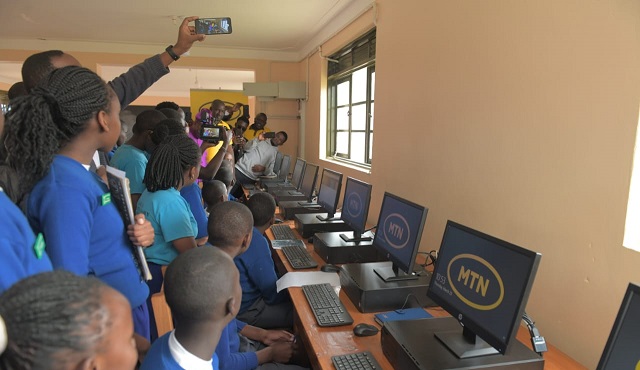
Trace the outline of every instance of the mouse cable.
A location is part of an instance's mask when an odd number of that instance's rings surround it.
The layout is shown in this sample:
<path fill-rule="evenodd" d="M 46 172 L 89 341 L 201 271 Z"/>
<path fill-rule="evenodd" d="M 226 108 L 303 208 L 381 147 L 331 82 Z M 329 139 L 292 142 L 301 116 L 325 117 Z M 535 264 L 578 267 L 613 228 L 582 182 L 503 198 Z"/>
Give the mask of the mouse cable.
<path fill-rule="evenodd" d="M 526 312 L 524 312 L 522 318 L 526 324 L 529 331 L 531 337 L 531 341 L 534 351 L 542 357 L 544 352 L 548 350 L 544 336 L 541 336 L 538 330 L 535 326 L 535 322 L 530 318 Z"/>
<path fill-rule="evenodd" d="M 415 300 L 419 308 L 420 307 L 421 307 L 420 303 L 416 296 L 411 293 L 407 295 L 405 300 L 401 308 L 399 309 L 394 310 L 395 312 L 399 314 L 403 314 L 404 312 L 405 307 L 407 304 L 410 297 L 413 297 Z"/>
<path fill-rule="evenodd" d="M 375 229 L 377 229 L 377 225 L 372 226 L 371 228 L 364 230 L 363 234 L 364 233 L 371 231 Z"/>
<path fill-rule="evenodd" d="M 421 266 L 426 267 L 435 264 L 435 263 L 437 259 L 437 252 L 436 250 L 432 250 L 428 252 L 418 252 L 418 254 L 426 255 L 427 257 L 425 261 L 425 263 L 421 264 Z"/>

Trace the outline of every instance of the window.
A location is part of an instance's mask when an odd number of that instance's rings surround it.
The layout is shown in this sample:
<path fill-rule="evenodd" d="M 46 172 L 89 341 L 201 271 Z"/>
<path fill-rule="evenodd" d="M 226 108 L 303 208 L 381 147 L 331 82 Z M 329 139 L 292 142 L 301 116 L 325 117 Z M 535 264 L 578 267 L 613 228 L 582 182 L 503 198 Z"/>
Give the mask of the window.
<path fill-rule="evenodd" d="M 375 59 L 375 29 L 361 38 L 329 57 L 328 74 L 328 124 L 327 157 L 349 162 L 355 164 L 370 167 L 372 154 L 374 115 Z"/>

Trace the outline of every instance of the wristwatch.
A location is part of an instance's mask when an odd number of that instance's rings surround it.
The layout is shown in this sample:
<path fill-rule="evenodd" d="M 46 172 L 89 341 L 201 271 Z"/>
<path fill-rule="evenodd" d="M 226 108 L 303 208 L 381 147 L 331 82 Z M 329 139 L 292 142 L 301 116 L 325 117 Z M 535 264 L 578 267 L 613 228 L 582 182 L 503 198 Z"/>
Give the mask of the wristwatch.
<path fill-rule="evenodd" d="M 173 45 L 169 45 L 165 50 L 175 62 L 176 61 L 181 57 L 175 53 L 173 49 Z"/>

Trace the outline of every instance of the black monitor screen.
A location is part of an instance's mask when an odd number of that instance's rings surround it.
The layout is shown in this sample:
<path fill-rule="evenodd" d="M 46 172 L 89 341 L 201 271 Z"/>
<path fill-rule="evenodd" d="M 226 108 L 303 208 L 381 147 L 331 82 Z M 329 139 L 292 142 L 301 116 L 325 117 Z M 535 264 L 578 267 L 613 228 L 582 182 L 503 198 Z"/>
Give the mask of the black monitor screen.
<path fill-rule="evenodd" d="M 275 160 L 274 162 L 273 173 L 279 173 L 279 171 L 281 167 L 284 156 L 283 155 L 281 152 L 277 151 Z"/>
<path fill-rule="evenodd" d="M 281 164 L 280 168 L 278 172 L 278 178 L 284 181 L 286 180 L 289 172 L 290 166 L 291 157 L 288 155 L 284 155 Z"/>
<path fill-rule="evenodd" d="M 630 283 L 628 287 L 604 350 L 596 370 L 640 369 L 640 348 L 638 338 L 640 338 L 640 286 L 635 284 Z"/>
<path fill-rule="evenodd" d="M 335 214 L 339 200 L 342 181 L 342 174 L 325 168 L 323 171 L 322 179 L 319 190 L 318 199 L 318 204 L 328 212 L 328 217 L 331 218 Z"/>
<path fill-rule="evenodd" d="M 318 166 L 316 165 L 307 163 L 304 172 L 301 185 L 299 191 L 306 196 L 308 201 L 310 201 L 313 194 L 314 189 L 318 171 Z"/>
<path fill-rule="evenodd" d="M 306 161 L 300 158 L 297 158 L 291 180 L 291 184 L 297 189 L 299 187 L 302 177 L 306 163 Z"/>
<path fill-rule="evenodd" d="M 407 274 L 406 278 L 412 278 L 413 266 L 420 242 L 423 229 L 427 214 L 427 208 L 421 206 L 391 194 L 385 192 L 382 203 L 373 245 L 386 255 L 389 260 L 393 262 L 393 274 L 383 276 L 378 269 L 374 270 L 384 281 L 396 280 L 400 278 L 398 269 Z"/>
<path fill-rule="evenodd" d="M 371 185 L 350 177 L 348 177 L 346 183 L 345 191 L 341 215 L 342 220 L 360 236 L 364 232 L 368 215 L 372 187 Z"/>
<path fill-rule="evenodd" d="M 518 329 L 541 257 L 539 254 L 487 235 L 454 222 L 448 220 L 427 295 L 454 317 L 458 319 L 464 327 L 463 333 L 457 332 L 448 336 L 435 334 L 440 340 L 461 358 L 494 354 L 499 352 L 504 354 Z M 471 350 L 465 344 L 478 337 L 489 345 L 481 349 Z"/>

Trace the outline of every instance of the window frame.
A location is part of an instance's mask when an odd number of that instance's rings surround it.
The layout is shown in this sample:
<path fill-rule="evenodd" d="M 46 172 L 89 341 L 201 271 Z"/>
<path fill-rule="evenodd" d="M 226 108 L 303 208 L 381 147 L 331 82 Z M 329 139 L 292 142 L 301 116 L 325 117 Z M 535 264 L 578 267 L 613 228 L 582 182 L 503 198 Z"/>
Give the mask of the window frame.
<path fill-rule="evenodd" d="M 373 79 L 375 72 L 375 29 L 328 58 L 328 63 L 335 63 L 339 65 L 329 65 L 327 80 L 327 136 L 326 154 L 327 158 L 370 169 L 372 160 L 371 155 L 372 151 L 374 111 L 372 107 L 375 102 L 373 94 L 374 90 Z M 352 80 L 354 73 L 362 70 L 366 68 L 366 95 L 364 101 L 353 102 L 353 85 Z M 352 111 L 354 107 L 365 105 L 365 116 L 364 129 L 353 129 Z M 364 134 L 364 145 L 363 152 L 357 157 L 364 158 L 363 162 L 353 159 L 352 142 L 354 134 Z M 338 85 L 349 82 L 349 95 L 347 104 L 337 105 Z M 337 134 L 346 132 L 348 136 L 347 152 L 337 152 Z M 348 124 L 346 129 L 338 129 L 338 110 L 347 108 Z M 366 47 L 365 54 L 361 52 Z"/>

